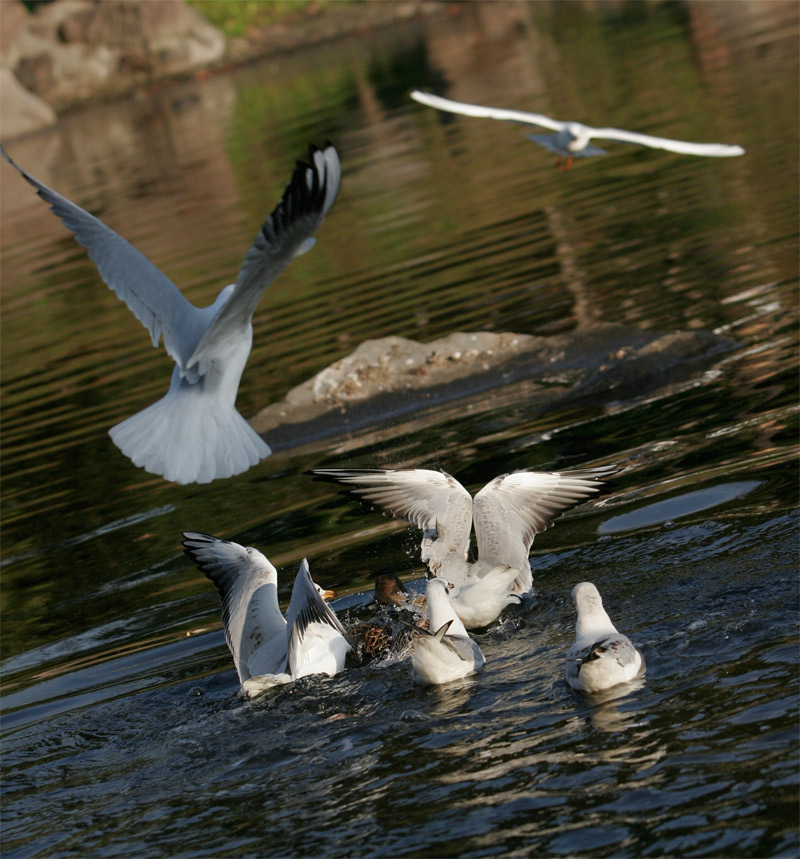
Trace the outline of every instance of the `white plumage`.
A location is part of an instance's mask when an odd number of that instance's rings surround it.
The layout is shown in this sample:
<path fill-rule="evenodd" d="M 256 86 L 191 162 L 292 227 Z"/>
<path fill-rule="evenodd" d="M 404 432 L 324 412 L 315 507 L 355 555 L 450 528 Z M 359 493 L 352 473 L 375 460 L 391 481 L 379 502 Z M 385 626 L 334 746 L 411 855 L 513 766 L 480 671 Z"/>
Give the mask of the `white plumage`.
<path fill-rule="evenodd" d="M 591 139 L 601 139 L 629 143 L 689 155 L 719 157 L 741 156 L 745 151 L 741 146 L 715 143 L 696 143 L 681 141 L 613 128 L 595 128 L 578 122 L 556 120 L 541 114 L 490 107 L 460 102 L 416 90 L 411 93 L 411 98 L 420 103 L 440 110 L 475 117 L 518 122 L 550 129 L 555 133 L 547 135 L 529 135 L 530 140 L 568 159 L 567 170 L 573 157 L 583 157 L 606 154 L 603 149 L 590 145 Z"/>
<path fill-rule="evenodd" d="M 278 582 L 276 569 L 262 553 L 256 549 L 197 532 L 184 532 L 183 547 L 194 563 L 216 586 L 221 596 L 224 631 L 243 690 L 250 695 L 257 694 L 270 686 L 312 674 L 334 675 L 344 668 L 346 654 L 351 648 L 344 629 L 323 597 L 328 594 L 312 582 L 307 561 L 303 559 L 296 577 L 285 620 L 280 611 L 277 592 Z"/>
<path fill-rule="evenodd" d="M 27 180 L 86 249 L 107 284 L 149 331 L 154 347 L 162 336 L 167 353 L 176 361 L 169 389 L 164 398 L 110 429 L 112 440 L 136 465 L 177 483 L 203 483 L 241 473 L 271 453 L 269 447 L 234 408 L 240 379 L 252 345 L 252 316 L 265 289 L 296 257 L 306 252 L 314 243 L 313 237 L 334 201 L 340 184 L 340 162 L 335 148 L 329 144 L 322 149 L 310 147 L 309 164 L 299 162 L 279 204 L 265 222 L 244 260 L 235 283 L 224 288 L 211 306 L 198 309 L 187 300 L 173 282 L 136 249 L 99 220 L 43 184 L 13 162 L 0 147 L 0 153 Z"/>
<path fill-rule="evenodd" d="M 467 490 L 449 474 L 425 469 L 399 470 L 361 469 L 313 469 L 311 473 L 321 478 L 355 487 L 352 492 L 392 516 L 411 522 L 423 530 L 421 556 L 432 575 L 440 576 L 455 585 L 449 600 L 467 629 L 483 628 L 496 619 L 505 606 L 519 602 L 520 596 L 530 590 L 533 582 L 528 558 L 535 535 L 548 528 L 559 515 L 597 493 L 606 479 L 618 471 L 616 465 L 591 469 L 549 473 L 519 472 L 500 476 L 491 481 L 472 498 Z M 473 523 L 477 540 L 478 560 L 472 564 L 468 560 Z"/>
<path fill-rule="evenodd" d="M 436 577 L 427 581 L 426 596 L 431 631 L 419 630 L 413 644 L 412 659 L 412 678 L 419 685 L 441 685 L 480 672 L 484 669 L 485 659 L 477 643 L 472 640 L 455 612 L 448 596 L 449 584 L 442 578 Z"/>
<path fill-rule="evenodd" d="M 645 671 L 644 660 L 626 635 L 619 633 L 603 607 L 602 599 L 595 585 L 589 582 L 581 582 L 572 589 L 572 598 L 578 613 L 576 625 L 576 641 L 569 650 L 567 656 L 566 679 L 574 689 L 590 692 L 597 692 L 634 679 Z"/>

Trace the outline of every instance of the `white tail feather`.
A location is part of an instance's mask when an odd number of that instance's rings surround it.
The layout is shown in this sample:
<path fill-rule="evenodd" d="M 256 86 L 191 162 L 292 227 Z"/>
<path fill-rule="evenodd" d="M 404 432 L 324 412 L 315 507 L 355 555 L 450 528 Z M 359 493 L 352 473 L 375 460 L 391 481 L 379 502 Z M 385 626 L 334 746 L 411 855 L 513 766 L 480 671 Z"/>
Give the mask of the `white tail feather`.
<path fill-rule="evenodd" d="M 115 445 L 138 466 L 180 484 L 203 483 L 240 474 L 270 454 L 270 448 L 250 426 L 231 404 L 203 389 L 202 384 L 192 385 L 185 383 L 173 386 L 163 398 L 112 428 L 109 433 Z"/>

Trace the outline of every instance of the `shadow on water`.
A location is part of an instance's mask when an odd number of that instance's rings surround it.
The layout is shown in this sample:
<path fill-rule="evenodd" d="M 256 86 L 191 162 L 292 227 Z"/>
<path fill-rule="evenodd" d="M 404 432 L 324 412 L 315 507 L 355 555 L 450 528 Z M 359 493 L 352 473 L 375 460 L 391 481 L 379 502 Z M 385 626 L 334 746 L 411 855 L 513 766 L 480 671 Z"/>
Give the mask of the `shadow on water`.
<path fill-rule="evenodd" d="M 206 486 L 174 486 L 137 469 L 109 442 L 107 429 L 164 394 L 171 366 L 100 280 L 93 264 L 29 188 L 3 169 L 2 253 L 3 603 L 3 848 L 11 855 L 613 855 L 784 856 L 797 851 L 797 163 L 797 63 L 797 7 L 774 4 L 466 4 L 383 31 L 63 117 L 56 131 L 8 146 L 13 158 L 131 240 L 201 305 L 233 278 L 246 248 L 309 143 L 333 139 L 343 156 L 343 189 L 312 250 L 270 287 L 256 314 L 254 344 L 236 404 L 251 417 L 368 339 L 398 335 L 426 343 L 458 331 L 506 331 L 583 343 L 586 366 L 504 374 L 436 397 L 385 396 L 364 407 L 366 419 L 333 429 L 275 427 L 275 454 L 242 476 Z M 416 582 L 421 575 L 418 533 L 356 504 L 303 474 L 314 466 L 443 468 L 472 490 L 505 471 L 609 464 L 625 467 L 603 496 L 563 517 L 533 545 L 534 594 L 477 637 L 488 661 L 485 673 L 452 688 L 418 689 L 404 660 L 355 665 L 335 678 L 309 678 L 245 702 L 220 630 L 218 594 L 180 552 L 180 532 L 194 528 L 261 548 L 277 566 L 285 602 L 300 558 L 307 556 L 315 579 L 343 595 L 334 605 L 345 620 L 361 618 L 374 575 L 391 571 Z M 405 98 L 414 86 L 457 98 L 682 138 L 742 143 L 748 155 L 722 162 L 616 145 L 565 174 L 514 125 L 440 115 Z M 570 588 L 586 579 L 596 582 L 614 622 L 640 646 L 648 667 L 643 682 L 600 699 L 578 695 L 563 680 L 564 656 L 575 635 Z M 588 341 L 605 322 L 647 334 L 709 332 L 729 344 L 670 364 L 625 363 L 631 344 Z"/>

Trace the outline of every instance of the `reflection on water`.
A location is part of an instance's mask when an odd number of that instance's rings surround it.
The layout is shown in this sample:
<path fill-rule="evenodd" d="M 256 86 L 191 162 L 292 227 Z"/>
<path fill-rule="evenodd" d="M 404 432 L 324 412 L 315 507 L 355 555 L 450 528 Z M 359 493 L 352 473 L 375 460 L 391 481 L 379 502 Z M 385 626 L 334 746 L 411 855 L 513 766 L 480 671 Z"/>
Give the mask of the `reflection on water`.
<path fill-rule="evenodd" d="M 709 330 L 735 339 L 734 347 L 584 397 L 552 398 L 575 381 L 555 373 L 546 388 L 524 378 L 327 437 L 284 438 L 274 455 L 243 476 L 206 486 L 176 487 L 134 468 L 106 437 L 108 428 L 162 395 L 169 361 L 99 279 L 94 265 L 24 183 L 2 168 L 3 630 L 4 848 L 27 854 L 335 855 L 785 855 L 797 849 L 796 505 L 797 227 L 797 103 L 797 6 L 773 4 L 467 4 L 385 31 L 65 116 L 57 130 L 8 147 L 13 158 L 130 239 L 201 306 L 230 281 L 292 165 L 311 142 L 335 141 L 344 165 L 342 192 L 314 247 L 269 289 L 256 312 L 254 346 L 236 404 L 249 416 L 370 338 L 399 335 L 427 342 L 461 329 L 585 335 L 599 321 L 652 331 Z M 333 679 L 313 678 L 244 704 L 219 626 L 219 597 L 180 553 L 180 533 L 191 528 L 263 547 L 280 571 L 308 557 L 319 581 L 345 594 L 339 612 L 382 571 L 419 577 L 418 534 L 362 509 L 302 473 L 320 465 L 442 467 L 471 489 L 508 470 L 586 466 L 615 461 L 626 467 L 603 498 L 563 518 L 533 545 L 535 595 L 478 639 L 489 663 L 483 676 L 449 689 L 416 690 L 407 662 L 356 667 Z M 740 141 L 748 155 L 722 163 L 621 146 L 564 174 L 516 126 L 436 115 L 405 98 L 415 86 L 457 98 L 686 139 Z M 649 668 L 643 683 L 610 700 L 587 699 L 565 685 L 563 657 L 575 634 L 569 589 L 586 578 L 598 583 L 612 616 L 642 650 Z"/>

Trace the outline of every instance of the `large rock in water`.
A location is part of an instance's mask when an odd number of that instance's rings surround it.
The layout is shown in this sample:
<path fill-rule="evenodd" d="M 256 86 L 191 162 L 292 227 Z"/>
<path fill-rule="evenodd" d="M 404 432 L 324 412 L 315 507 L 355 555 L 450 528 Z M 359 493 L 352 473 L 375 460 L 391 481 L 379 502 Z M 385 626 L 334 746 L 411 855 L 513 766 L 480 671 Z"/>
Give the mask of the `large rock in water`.
<path fill-rule="evenodd" d="M 250 422 L 276 449 L 335 435 L 403 417 L 422 408 L 469 397 L 524 381 L 533 382 L 541 394 L 537 399 L 540 408 L 565 407 L 587 401 L 615 401 L 639 395 L 668 382 L 694 373 L 698 361 L 736 346 L 732 340 L 704 331 L 658 333 L 612 324 L 601 324 L 570 333 L 548 337 L 509 333 L 459 332 L 426 344 L 395 336 L 363 342 L 356 350 L 290 391 L 284 400 L 264 408 Z"/>

